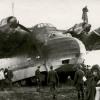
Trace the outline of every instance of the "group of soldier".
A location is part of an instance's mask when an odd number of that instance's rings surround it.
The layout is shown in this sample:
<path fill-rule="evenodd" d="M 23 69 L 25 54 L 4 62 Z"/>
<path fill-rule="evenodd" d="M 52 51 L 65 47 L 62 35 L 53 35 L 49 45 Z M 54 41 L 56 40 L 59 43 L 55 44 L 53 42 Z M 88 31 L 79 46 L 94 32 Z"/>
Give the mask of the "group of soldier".
<path fill-rule="evenodd" d="M 48 72 L 47 79 L 47 85 L 48 83 L 50 87 L 50 91 L 51 91 L 53 95 L 53 99 L 57 98 L 56 97 L 56 87 L 59 83 L 59 78 L 57 72 L 53 70 L 53 66 L 50 66 L 50 71 Z M 40 80 L 41 76 L 40 71 L 40 66 L 38 66 L 38 68 L 35 72 L 36 79 L 37 83 L 37 89 L 38 93 L 40 90 L 40 86 L 41 82 L 40 83 L 41 79 Z"/>
<path fill-rule="evenodd" d="M 76 67 L 75 71 L 76 69 L 74 80 L 74 86 L 76 87 L 78 100 L 95 100 L 96 96 L 96 87 L 99 87 L 100 85 L 100 66 L 96 64 L 97 65 L 89 66 L 88 65 L 86 66 L 85 67 L 80 64 L 78 64 L 77 63 Z M 97 100 L 99 100 L 98 98 Z M 89 69 L 90 68 L 92 69 Z"/>
<path fill-rule="evenodd" d="M 8 68 L 4 68 L 6 69 L 2 68 L 0 70 L 0 88 L 1 90 L 5 90 L 5 88 L 12 88 L 12 83 L 13 73 L 10 69 L 9 66 Z"/>
<path fill-rule="evenodd" d="M 84 70 L 82 70 L 82 67 L 79 63 L 76 68 L 76 70 L 74 80 L 74 84 L 77 90 L 78 96 L 78 100 L 80 100 L 81 97 L 82 99 L 83 100 L 84 100 L 84 98 L 87 100 L 95 100 L 96 92 L 96 87 L 99 86 L 100 86 L 100 82 L 99 84 L 100 80 L 100 68 L 98 64 L 97 66 L 97 64 L 92 66 L 91 69 L 87 69 L 87 68 Z M 87 88 L 86 89 L 86 90 L 83 89 Z M 85 82 L 85 86 L 84 84 Z M 85 95 L 87 96 L 84 96 Z"/>
<path fill-rule="evenodd" d="M 100 84 L 99 82 L 100 78 L 100 71 L 99 67 L 100 69 L 99 65 L 93 65 L 91 69 L 87 69 L 87 66 L 84 67 L 84 66 L 80 64 L 76 64 L 73 68 L 73 69 L 75 72 L 75 74 L 73 82 L 73 86 L 75 86 L 77 91 L 77 99 L 80 100 L 95 100 L 96 90 L 96 86 L 99 86 Z M 59 78 L 56 71 L 53 70 L 53 66 L 51 66 L 47 76 L 47 82 L 50 87 L 50 90 L 52 94 L 54 99 L 56 98 L 56 92 L 55 92 L 57 88 L 56 87 L 59 83 Z M 40 85 L 40 66 L 39 66 L 35 73 L 37 81 L 37 90 L 39 93 Z"/>
<path fill-rule="evenodd" d="M 80 100 L 95 100 L 96 92 L 96 87 L 99 86 L 100 86 L 100 66 L 98 65 L 94 65 L 90 68 L 92 69 L 88 69 L 91 67 L 87 66 L 83 66 L 82 64 L 77 64 L 73 66 L 73 69 L 75 72 L 73 83 L 73 86 L 76 87 L 77 93 L 77 99 Z M 50 71 L 47 72 L 47 85 L 49 85 L 50 89 L 50 93 L 52 93 L 53 99 L 56 99 L 57 95 L 57 84 L 59 87 L 59 78 L 57 73 L 53 68 L 53 66 L 50 66 Z M 1 68 L 0 71 L 0 87 L 2 90 L 6 87 L 8 87 L 12 88 L 12 84 L 13 72 L 8 68 L 4 68 L 6 69 Z M 37 85 L 37 92 L 40 92 L 41 78 L 40 66 L 38 66 L 35 72 L 36 79 Z"/>

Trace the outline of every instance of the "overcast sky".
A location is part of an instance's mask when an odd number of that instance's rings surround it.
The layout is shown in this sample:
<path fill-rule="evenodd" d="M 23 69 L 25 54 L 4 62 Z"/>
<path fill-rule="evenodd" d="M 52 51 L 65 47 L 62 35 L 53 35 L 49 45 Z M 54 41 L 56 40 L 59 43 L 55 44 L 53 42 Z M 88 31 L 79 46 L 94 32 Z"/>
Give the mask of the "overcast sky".
<path fill-rule="evenodd" d="M 58 28 L 62 29 L 66 29 L 72 26 L 76 23 L 78 23 L 82 21 L 81 19 L 82 13 L 82 8 L 86 5 L 88 6 L 89 12 L 88 14 L 89 18 L 89 23 L 91 23 L 93 28 L 92 29 L 96 28 L 100 26 L 100 12 L 99 14 L 100 8 L 100 0 L 0 0 L 0 20 L 5 17 L 12 15 L 12 9 L 11 2 L 13 1 L 15 5 L 14 8 L 14 15 L 16 16 L 20 23 L 28 27 L 34 26 L 35 24 L 42 23 L 50 23 L 57 27 Z"/>

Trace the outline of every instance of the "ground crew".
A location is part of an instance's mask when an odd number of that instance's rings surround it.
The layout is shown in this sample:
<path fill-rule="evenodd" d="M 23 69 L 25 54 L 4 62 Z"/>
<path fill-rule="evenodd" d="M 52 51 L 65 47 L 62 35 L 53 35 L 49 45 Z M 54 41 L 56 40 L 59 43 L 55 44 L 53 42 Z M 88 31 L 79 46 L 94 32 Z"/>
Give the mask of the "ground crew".
<path fill-rule="evenodd" d="M 6 67 L 4 71 L 5 81 L 5 87 L 8 87 L 8 69 Z"/>
<path fill-rule="evenodd" d="M 47 80 L 49 85 L 50 85 L 50 91 L 51 91 L 53 95 L 53 99 L 57 98 L 56 97 L 56 85 L 59 84 L 59 80 L 57 72 L 53 70 L 53 66 L 50 66 L 50 71 L 48 72 L 48 76 Z"/>
<path fill-rule="evenodd" d="M 87 15 L 88 9 L 86 5 L 82 10 L 83 11 L 82 16 L 83 23 L 89 24 L 88 23 L 88 16 Z"/>
<path fill-rule="evenodd" d="M 36 81 L 37 87 L 37 92 L 41 91 L 40 90 L 41 79 L 40 66 L 38 66 L 36 71 L 35 72 Z"/>
<path fill-rule="evenodd" d="M 81 69 L 82 66 L 79 64 L 78 64 L 74 67 L 76 67 L 76 70 L 74 80 L 74 84 L 76 87 L 78 94 L 77 93 L 78 99 L 79 100 L 82 98 L 82 100 L 84 100 L 84 83 L 83 78 L 85 74 L 84 73 Z"/>
<path fill-rule="evenodd" d="M 86 100 L 95 100 L 96 90 L 97 83 L 100 79 L 100 73 L 99 66 L 97 65 L 93 65 L 91 70 L 88 70 L 87 77 L 87 87 Z"/>
<path fill-rule="evenodd" d="M 4 73 L 6 80 L 8 76 L 8 74 L 7 76 L 8 72 L 8 70 L 9 69 L 5 68 Z"/>
<path fill-rule="evenodd" d="M 4 73 L 4 69 L 2 67 L 0 70 L 0 87 L 2 91 L 4 88 L 4 82 L 5 78 Z"/>
<path fill-rule="evenodd" d="M 12 88 L 12 82 L 13 74 L 12 70 L 8 67 L 8 69 L 5 69 L 4 73 L 6 78 L 7 84 L 10 89 Z"/>

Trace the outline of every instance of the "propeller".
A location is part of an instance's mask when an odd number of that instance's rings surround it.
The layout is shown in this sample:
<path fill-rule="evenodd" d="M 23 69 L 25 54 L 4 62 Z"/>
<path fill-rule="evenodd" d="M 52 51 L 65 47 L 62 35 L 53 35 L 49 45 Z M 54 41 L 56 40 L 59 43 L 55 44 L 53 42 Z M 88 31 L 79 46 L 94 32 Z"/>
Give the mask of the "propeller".
<path fill-rule="evenodd" d="M 31 31 L 27 28 L 21 24 L 19 22 L 16 17 L 12 16 L 10 16 L 6 18 L 1 21 L 0 26 L 0 57 L 9 56 L 10 54 L 10 56 L 14 55 L 18 53 L 18 54 L 23 53 L 23 54 L 28 52 L 29 54 L 29 52 L 33 53 L 33 51 L 40 56 L 42 55 L 42 53 L 40 49 L 41 49 L 41 41 L 40 41 L 36 38 L 36 34 L 32 31 Z M 17 31 L 16 32 L 16 28 L 19 28 L 25 31 L 26 32 L 19 31 L 21 30 Z M 5 45 L 3 44 L 4 42 L 5 44 Z M 12 33 L 14 32 L 15 34 Z M 16 51 L 17 49 L 17 53 Z M 23 34 L 24 33 L 26 34 Z"/>
<path fill-rule="evenodd" d="M 17 25 L 22 29 L 30 33 L 32 32 L 29 30 L 29 29 L 22 25 L 18 23 Z"/>

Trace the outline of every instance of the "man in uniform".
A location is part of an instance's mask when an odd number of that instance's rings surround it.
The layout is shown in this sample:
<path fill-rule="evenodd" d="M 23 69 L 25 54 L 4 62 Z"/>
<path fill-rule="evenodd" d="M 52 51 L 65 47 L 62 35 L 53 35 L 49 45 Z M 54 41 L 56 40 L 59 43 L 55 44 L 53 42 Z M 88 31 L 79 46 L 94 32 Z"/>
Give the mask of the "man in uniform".
<path fill-rule="evenodd" d="M 10 68 L 9 66 L 8 68 L 7 77 L 8 81 L 8 85 L 11 90 L 12 87 L 12 83 L 13 73 L 11 69 Z"/>
<path fill-rule="evenodd" d="M 81 69 L 82 66 L 79 64 L 76 65 L 76 70 L 74 80 L 74 84 L 76 87 L 78 94 L 78 100 L 80 100 L 81 96 L 82 98 L 82 100 L 84 100 L 84 80 L 83 82 L 84 73 Z"/>
<path fill-rule="evenodd" d="M 99 84 L 97 84 L 100 79 L 100 68 L 99 70 L 100 66 L 96 64 L 97 65 L 93 65 L 91 70 L 88 71 L 87 78 L 87 89 L 86 100 L 97 100 L 96 97 L 96 86 Z M 98 97 L 97 96 L 97 98 L 98 98 Z"/>
<path fill-rule="evenodd" d="M 1 90 L 4 90 L 4 82 L 5 78 L 4 73 L 4 69 L 2 67 L 0 70 L 0 86 Z"/>
<path fill-rule="evenodd" d="M 53 66 L 50 66 L 50 71 L 48 72 L 48 76 L 47 80 L 50 86 L 50 91 L 53 92 L 53 99 L 57 98 L 56 97 L 55 90 L 56 90 L 56 86 L 59 82 L 58 73 L 57 75 L 56 71 L 53 70 Z"/>
<path fill-rule="evenodd" d="M 82 16 L 83 23 L 89 24 L 88 23 L 88 16 L 87 15 L 88 9 L 86 5 L 82 10 L 83 11 Z"/>
<path fill-rule="evenodd" d="M 41 80 L 40 76 L 41 78 L 40 67 L 41 66 L 38 66 L 36 71 L 35 72 L 36 79 L 37 85 L 37 92 L 41 91 L 40 90 L 40 86 Z"/>

